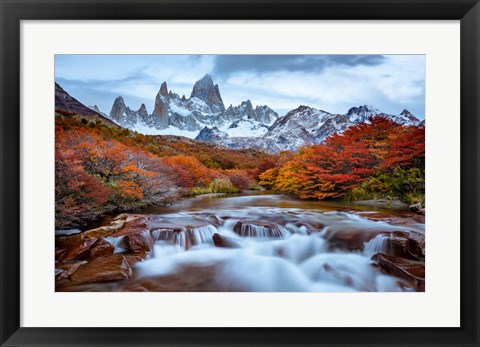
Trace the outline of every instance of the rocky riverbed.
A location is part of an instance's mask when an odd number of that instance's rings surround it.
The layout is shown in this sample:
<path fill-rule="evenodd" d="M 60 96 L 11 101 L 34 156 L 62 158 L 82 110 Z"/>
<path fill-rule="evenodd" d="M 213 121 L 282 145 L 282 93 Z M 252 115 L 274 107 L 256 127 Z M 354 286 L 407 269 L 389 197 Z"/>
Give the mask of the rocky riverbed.
<path fill-rule="evenodd" d="M 270 291 L 294 292 L 303 291 L 325 292 L 338 291 L 425 291 L 425 232 L 424 217 L 408 211 L 359 208 L 340 204 L 305 201 L 274 194 L 199 197 L 171 207 L 152 209 L 142 214 L 121 214 L 101 227 L 80 232 L 58 232 L 56 237 L 55 274 L 57 291 Z"/>

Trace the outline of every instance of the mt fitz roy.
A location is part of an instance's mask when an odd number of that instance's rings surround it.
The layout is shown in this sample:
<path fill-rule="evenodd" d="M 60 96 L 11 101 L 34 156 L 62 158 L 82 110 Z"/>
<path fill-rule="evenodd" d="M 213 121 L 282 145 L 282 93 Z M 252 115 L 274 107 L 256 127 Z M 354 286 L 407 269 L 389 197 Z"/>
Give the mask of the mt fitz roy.
<path fill-rule="evenodd" d="M 126 106 L 123 97 L 119 96 L 115 99 L 109 115 L 101 114 L 123 127 L 148 135 L 157 135 L 166 134 L 193 137 L 197 140 L 214 143 L 235 149 L 253 148 L 271 152 L 286 150 L 296 151 L 302 146 L 322 143 L 327 137 L 335 133 L 341 133 L 352 125 L 367 122 L 374 116 L 382 116 L 404 125 L 424 126 L 426 121 L 420 121 L 405 108 L 399 115 L 387 114 L 371 106 L 364 105 L 350 108 L 346 114 L 335 114 L 302 105 L 281 117 L 274 110 L 267 106 L 253 106 L 250 100 L 243 101 L 240 105 L 225 108 L 218 85 L 214 84 L 212 79 L 208 74 L 194 84 L 190 97 L 180 96 L 168 90 L 167 83 L 163 82 L 156 96 L 153 113 L 149 113 L 144 103 L 135 111 Z M 100 113 L 98 106 L 91 106 L 93 110 Z"/>

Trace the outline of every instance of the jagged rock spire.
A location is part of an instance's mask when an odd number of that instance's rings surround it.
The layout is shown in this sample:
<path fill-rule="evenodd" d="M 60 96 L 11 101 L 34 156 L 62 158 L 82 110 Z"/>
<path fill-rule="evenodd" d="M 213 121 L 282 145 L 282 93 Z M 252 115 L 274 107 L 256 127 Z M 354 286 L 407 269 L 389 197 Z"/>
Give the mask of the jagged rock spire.
<path fill-rule="evenodd" d="M 155 107 L 152 115 L 155 119 L 156 122 L 160 128 L 167 128 L 169 124 L 168 110 L 169 108 L 169 98 L 167 84 L 166 82 L 163 82 L 158 93 L 157 93 L 155 101 Z"/>
<path fill-rule="evenodd" d="M 210 75 L 206 74 L 203 78 L 197 81 L 194 86 L 191 94 L 191 98 L 195 97 L 203 101 L 211 108 L 212 112 L 221 112 L 225 111 L 225 107 L 222 100 L 219 89 L 218 85 L 214 84 L 212 79 Z"/>

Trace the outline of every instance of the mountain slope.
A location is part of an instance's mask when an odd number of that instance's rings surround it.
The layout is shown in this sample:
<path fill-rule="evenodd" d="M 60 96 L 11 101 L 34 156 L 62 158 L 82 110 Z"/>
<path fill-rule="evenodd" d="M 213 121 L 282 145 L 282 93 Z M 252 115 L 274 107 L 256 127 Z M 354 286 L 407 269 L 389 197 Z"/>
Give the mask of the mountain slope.
<path fill-rule="evenodd" d="M 123 97 L 117 96 L 108 117 L 123 127 L 145 134 L 177 134 L 194 138 L 206 126 L 211 128 L 216 127 L 230 136 L 236 136 L 248 134 L 258 136 L 265 134 L 273 121 L 278 118 L 278 114 L 267 106 L 258 106 L 254 108 L 250 100 L 244 101 L 238 106 L 229 105 L 229 109 L 225 109 L 218 85 L 214 83 L 211 77 L 207 74 L 195 83 L 188 99 L 169 90 L 166 82 L 163 82 L 155 98 L 154 110 L 150 115 L 143 104 L 138 111 L 134 111 L 125 104 Z"/>
<path fill-rule="evenodd" d="M 63 116 L 88 119 L 96 122 L 100 122 L 110 127 L 119 128 L 119 127 L 116 123 L 105 117 L 100 113 L 86 106 L 66 92 L 59 84 L 55 82 L 55 111 Z"/>

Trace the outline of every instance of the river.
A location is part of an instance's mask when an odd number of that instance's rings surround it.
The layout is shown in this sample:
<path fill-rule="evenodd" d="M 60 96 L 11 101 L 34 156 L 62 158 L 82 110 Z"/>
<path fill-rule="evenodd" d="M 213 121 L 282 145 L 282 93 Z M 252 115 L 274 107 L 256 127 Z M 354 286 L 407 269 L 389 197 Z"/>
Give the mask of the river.
<path fill-rule="evenodd" d="M 318 201 L 303 201 L 295 198 L 268 192 L 248 192 L 234 195 L 209 195 L 186 199 L 172 206 L 150 208 L 142 212 L 147 219 L 145 231 L 152 240 L 153 246 L 152 251 L 146 259 L 133 265 L 130 279 L 114 283 L 83 285 L 75 290 L 150 291 L 228 291 L 291 292 L 415 291 L 419 289 L 409 277 L 394 269 L 376 264 L 372 257 L 377 253 L 408 258 L 408 265 L 422 266 L 422 254 L 413 256 L 410 235 L 414 235 L 416 240 L 424 238 L 425 224 L 419 217 L 408 211 L 366 208 L 342 203 Z M 115 253 L 127 253 L 123 236 L 107 236 L 107 240 L 115 245 Z"/>

